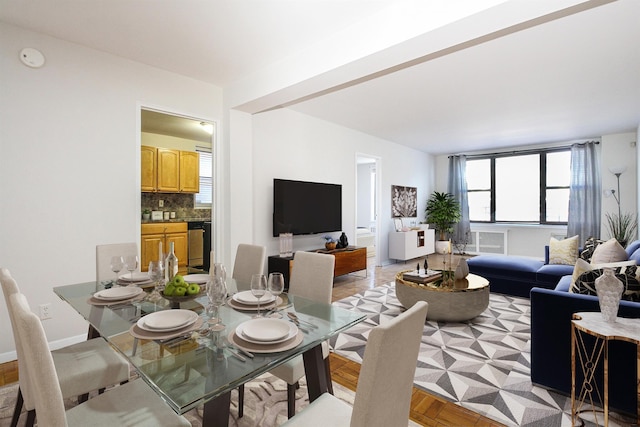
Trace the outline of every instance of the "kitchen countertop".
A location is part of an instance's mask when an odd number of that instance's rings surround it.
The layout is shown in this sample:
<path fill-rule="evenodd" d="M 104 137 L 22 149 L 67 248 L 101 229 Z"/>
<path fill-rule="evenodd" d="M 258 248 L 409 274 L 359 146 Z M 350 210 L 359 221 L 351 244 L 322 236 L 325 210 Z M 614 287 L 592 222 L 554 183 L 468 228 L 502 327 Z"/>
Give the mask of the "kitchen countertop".
<path fill-rule="evenodd" d="M 212 220 L 209 218 L 174 218 L 174 219 L 151 220 L 141 220 L 142 225 L 143 224 L 147 224 L 166 223 L 170 223 L 191 222 L 202 221 L 206 222 L 210 222 Z"/>

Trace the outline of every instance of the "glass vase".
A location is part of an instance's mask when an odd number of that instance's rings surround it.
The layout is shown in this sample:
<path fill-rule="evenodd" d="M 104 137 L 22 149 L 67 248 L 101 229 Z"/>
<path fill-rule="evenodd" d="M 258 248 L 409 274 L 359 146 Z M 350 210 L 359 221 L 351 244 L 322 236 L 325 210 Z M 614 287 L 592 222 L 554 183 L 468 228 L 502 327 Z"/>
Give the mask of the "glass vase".
<path fill-rule="evenodd" d="M 603 275 L 595 280 L 595 286 L 599 302 L 600 309 L 604 321 L 611 323 L 616 321 L 619 304 L 623 291 L 623 284 L 614 274 L 612 268 L 603 268 Z"/>

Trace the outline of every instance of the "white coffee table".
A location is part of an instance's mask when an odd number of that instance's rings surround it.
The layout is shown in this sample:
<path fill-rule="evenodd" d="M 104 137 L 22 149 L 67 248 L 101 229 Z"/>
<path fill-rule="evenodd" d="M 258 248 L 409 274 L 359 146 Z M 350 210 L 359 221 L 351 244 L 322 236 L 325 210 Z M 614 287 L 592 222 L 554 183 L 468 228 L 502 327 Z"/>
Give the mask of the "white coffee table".
<path fill-rule="evenodd" d="M 469 274 L 466 279 L 458 280 L 452 288 L 437 287 L 430 284 L 422 285 L 402 279 L 404 271 L 396 274 L 396 295 L 401 304 L 406 308 L 410 308 L 418 301 L 426 301 L 429 305 L 427 316 L 427 320 L 444 321 L 464 321 L 474 318 L 486 310 L 489 304 L 489 281 L 481 276 Z"/>

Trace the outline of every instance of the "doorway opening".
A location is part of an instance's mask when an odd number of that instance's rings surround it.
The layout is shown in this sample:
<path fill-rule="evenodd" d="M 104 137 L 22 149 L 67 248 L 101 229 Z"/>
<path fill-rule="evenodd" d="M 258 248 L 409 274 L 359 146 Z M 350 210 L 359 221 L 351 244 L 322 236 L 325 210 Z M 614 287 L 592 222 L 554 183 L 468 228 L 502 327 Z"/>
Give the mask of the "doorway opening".
<path fill-rule="evenodd" d="M 381 252 L 379 249 L 379 226 L 380 186 L 380 158 L 378 157 L 365 154 L 356 154 L 356 226 L 356 246 L 367 248 L 367 257 L 372 258 L 376 266 L 381 266 L 380 258 Z"/>

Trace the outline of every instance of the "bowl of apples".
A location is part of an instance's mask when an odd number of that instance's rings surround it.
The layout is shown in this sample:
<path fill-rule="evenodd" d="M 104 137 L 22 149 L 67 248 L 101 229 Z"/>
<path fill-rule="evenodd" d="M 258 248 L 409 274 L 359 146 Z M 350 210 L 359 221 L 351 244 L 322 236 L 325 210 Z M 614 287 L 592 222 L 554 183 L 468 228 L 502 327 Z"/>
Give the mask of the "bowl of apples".
<path fill-rule="evenodd" d="M 198 284 L 186 282 L 182 275 L 175 275 L 173 279 L 166 284 L 161 294 L 166 299 L 170 302 L 171 308 L 180 308 L 180 303 L 192 300 L 200 296 L 205 287 Z"/>

